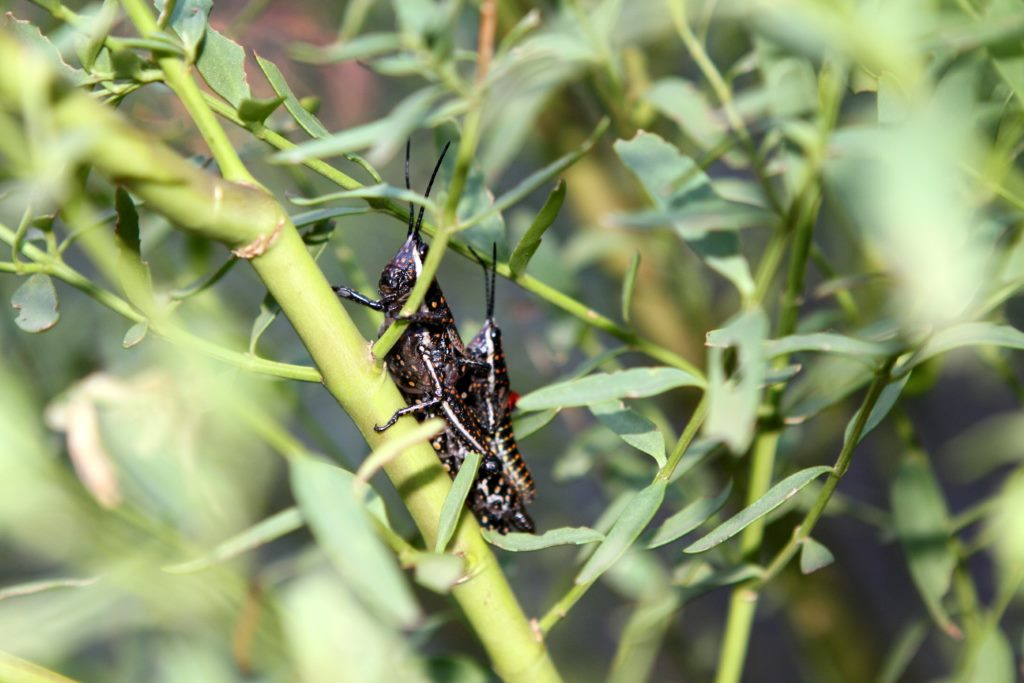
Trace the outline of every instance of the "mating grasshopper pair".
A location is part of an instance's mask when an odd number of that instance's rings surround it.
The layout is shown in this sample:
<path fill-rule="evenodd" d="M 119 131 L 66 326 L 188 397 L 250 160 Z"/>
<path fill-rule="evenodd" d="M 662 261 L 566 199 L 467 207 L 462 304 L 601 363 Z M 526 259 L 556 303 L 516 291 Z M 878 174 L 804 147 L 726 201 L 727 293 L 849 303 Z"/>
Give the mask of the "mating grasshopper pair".
<path fill-rule="evenodd" d="M 376 430 L 384 431 L 404 415 L 443 418 L 447 428 L 431 442 L 447 472 L 454 478 L 469 453 L 477 452 L 482 458 L 467 503 L 482 526 L 500 532 L 519 531 L 532 532 L 535 527 L 524 506 L 535 497 L 533 478 L 520 456 L 511 425 L 512 398 L 501 341 L 501 333 L 493 318 L 496 256 L 493 252 L 491 268 L 477 255 L 485 271 L 487 318 L 480 332 L 466 346 L 460 337 L 451 311 L 436 279 L 431 282 L 420 308 L 407 317 L 400 314 L 420 274 L 428 249 L 420 234 L 424 211 L 423 207 L 414 220 L 414 209 L 411 203 L 406 241 L 382 271 L 378 285 L 380 299 L 372 299 L 343 286 L 333 288 L 339 296 L 383 312 L 385 317 L 381 332 L 399 318 L 409 321 L 406 329 L 384 359 L 407 404 Z M 445 146 L 427 185 L 427 197 L 449 145 Z M 409 144 L 406 145 L 405 180 L 409 189 Z"/>

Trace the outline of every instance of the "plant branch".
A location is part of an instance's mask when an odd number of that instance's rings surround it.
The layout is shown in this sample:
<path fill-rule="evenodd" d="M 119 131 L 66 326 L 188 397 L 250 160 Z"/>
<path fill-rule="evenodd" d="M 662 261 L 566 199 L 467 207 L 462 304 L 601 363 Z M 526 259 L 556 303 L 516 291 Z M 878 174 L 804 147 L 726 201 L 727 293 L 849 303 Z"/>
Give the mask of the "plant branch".
<path fill-rule="evenodd" d="M 86 142 L 83 155 L 101 175 L 125 187 L 146 201 L 148 208 L 169 218 L 176 226 L 202 237 L 224 242 L 249 261 L 282 308 L 322 374 L 324 385 L 351 417 L 372 449 L 412 431 L 414 421 L 402 420 L 383 436 L 372 427 L 404 405 L 398 390 L 367 353 L 367 344 L 343 309 L 284 210 L 271 196 L 258 188 L 219 180 L 189 165 L 168 148 L 136 131 L 121 117 L 82 93 L 64 88 L 50 106 L 58 131 Z M 542 642 L 538 641 L 472 516 L 465 514 L 452 541 L 453 551 L 466 558 L 468 578 L 451 591 L 487 652 L 498 675 L 510 683 L 556 682 L 560 679 Z M 436 538 L 441 509 L 451 484 L 429 444 L 420 444 L 383 466 L 402 498 L 429 547 Z M 27 97 L 51 97 L 52 74 L 41 83 L 23 78 L 23 73 L 51 73 L 37 55 L 8 34 L 0 36 L 0 106 L 15 111 Z"/>
<path fill-rule="evenodd" d="M 154 56 L 164 75 L 165 81 L 180 99 L 206 142 L 225 179 L 232 181 L 258 185 L 257 181 L 247 170 L 221 126 L 205 102 L 202 92 L 191 75 L 189 69 L 179 56 L 161 54 Z M 145 38 L 160 29 L 149 5 L 143 0 L 121 0 L 121 4 L 139 33 Z"/>

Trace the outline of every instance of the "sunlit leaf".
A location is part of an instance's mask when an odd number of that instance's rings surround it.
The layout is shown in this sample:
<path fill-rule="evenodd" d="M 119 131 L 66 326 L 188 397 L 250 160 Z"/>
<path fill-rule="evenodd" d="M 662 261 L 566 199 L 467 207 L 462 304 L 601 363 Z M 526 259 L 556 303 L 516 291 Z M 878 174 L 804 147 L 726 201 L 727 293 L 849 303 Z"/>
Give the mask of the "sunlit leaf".
<path fill-rule="evenodd" d="M 126 332 L 122 340 L 122 346 L 125 348 L 131 348 L 143 341 L 148 331 L 148 321 L 144 320 L 131 326 Z"/>
<path fill-rule="evenodd" d="M 584 585 L 594 581 L 624 555 L 646 527 L 659 508 L 664 498 L 666 487 L 666 482 L 658 480 L 636 493 L 615 521 L 605 538 L 581 569 L 575 580 L 576 585 Z"/>
<path fill-rule="evenodd" d="M 305 109 L 288 85 L 279 68 L 272 62 L 256 54 L 257 62 L 274 91 L 276 95 L 283 97 L 285 107 L 299 125 L 313 138 L 321 138 L 326 137 L 330 134 L 323 125 L 315 116 Z"/>
<path fill-rule="evenodd" d="M 703 537 L 683 550 L 687 553 L 697 553 L 704 552 L 730 539 L 752 523 L 780 506 L 795 495 L 812 481 L 824 474 L 831 472 L 833 468 L 826 466 L 817 466 L 804 469 L 789 476 L 773 486 L 762 496 L 753 503 L 720 525 Z"/>
<path fill-rule="evenodd" d="M 420 585 L 434 592 L 446 595 L 457 582 L 465 577 L 466 560 L 458 555 L 424 552 L 416 555 L 412 561 L 414 569 L 414 579 Z"/>
<path fill-rule="evenodd" d="M 47 275 L 42 273 L 36 273 L 27 278 L 15 291 L 11 299 L 11 305 L 18 312 L 15 322 L 19 328 L 27 332 L 36 333 L 45 331 L 56 325 L 60 318 L 59 307 L 56 290 L 51 278 Z"/>
<path fill-rule="evenodd" d="M 902 374 L 931 358 L 959 348 L 975 346 L 990 346 L 1015 349 L 1024 349 L 1024 333 L 1011 326 L 987 322 L 972 322 L 953 326 L 943 330 L 930 337 L 919 351 L 895 370 L 894 375 Z"/>
<path fill-rule="evenodd" d="M 285 97 L 279 95 L 273 98 L 261 99 L 255 99 L 246 97 L 241 100 L 238 105 L 238 110 L 239 118 L 248 123 L 254 123 L 261 124 L 284 102 Z"/>
<path fill-rule="evenodd" d="M 986 632 L 972 658 L 972 665 L 961 680 L 965 683 L 1014 683 L 1019 680 L 1019 672 L 1016 666 L 1016 658 L 1009 640 L 1003 631 L 996 626 L 987 626 Z"/>
<path fill-rule="evenodd" d="M 316 64 L 329 64 L 346 61 L 364 59 L 399 50 L 402 45 L 400 35 L 393 33 L 366 33 L 346 40 L 326 45 L 297 44 L 291 47 L 290 53 L 296 60 Z"/>
<path fill-rule="evenodd" d="M 540 410 L 550 408 L 591 405 L 616 399 L 632 399 L 653 396 L 678 387 L 703 385 L 701 380 L 686 372 L 674 368 L 653 367 L 649 368 L 637 368 L 609 373 L 596 373 L 582 378 L 550 385 L 520 398 L 516 406 L 522 410 Z"/>
<path fill-rule="evenodd" d="M 703 428 L 704 438 L 721 440 L 735 453 L 744 453 L 753 438 L 762 391 L 765 384 L 766 364 L 763 344 L 768 331 L 768 320 L 762 309 L 751 309 L 728 321 L 725 327 L 708 333 L 708 415 Z M 724 349 L 731 346 L 736 348 L 737 365 L 730 376 L 726 376 Z"/>
<path fill-rule="evenodd" d="M 508 551 L 519 552 L 534 551 L 556 546 L 569 545 L 581 545 L 603 541 L 605 537 L 601 532 L 585 527 L 563 527 L 552 529 L 542 534 L 515 533 L 503 534 L 492 531 L 484 531 L 483 534 L 488 543 Z"/>
<path fill-rule="evenodd" d="M 670 219 L 661 223 L 673 226 L 677 232 L 701 257 L 709 266 L 731 281 L 744 297 L 753 292 L 754 284 L 747 262 L 741 253 L 739 240 L 735 233 L 723 233 L 718 230 L 733 230 L 749 223 L 745 220 L 738 222 L 729 218 L 730 213 L 761 212 L 757 208 L 734 204 L 716 195 L 707 176 L 692 159 L 681 154 L 678 149 L 655 134 L 640 131 L 631 141 L 619 140 L 613 146 L 623 162 L 640 181 L 658 213 L 681 213 L 679 219 Z M 707 217 L 695 223 L 690 223 L 699 217 Z"/>
<path fill-rule="evenodd" d="M 765 341 L 766 352 L 769 357 L 774 357 L 804 351 L 810 351 L 858 356 L 873 358 L 891 353 L 895 350 L 892 346 L 874 342 L 870 342 L 843 335 L 831 333 L 794 334 L 783 338 Z"/>
<path fill-rule="evenodd" d="M 209 87 L 237 109 L 246 100 L 252 101 L 252 97 L 245 73 L 245 51 L 241 46 L 213 29 L 207 29 L 205 38 L 196 66 Z"/>
<path fill-rule="evenodd" d="M 306 457 L 291 460 L 290 465 L 293 492 L 303 515 L 319 544 L 347 585 L 389 622 L 400 627 L 412 626 L 420 617 L 420 611 L 409 586 L 394 557 L 375 535 L 371 521 L 353 491 L 353 474 L 328 464 Z"/>
<path fill-rule="evenodd" d="M 197 49 L 207 33 L 207 19 L 213 4 L 213 0 L 176 0 L 172 6 L 173 7 L 168 23 L 178 33 L 186 49 L 186 53 L 190 62 L 194 62 L 196 57 Z M 165 0 L 157 0 L 155 4 L 158 10 L 164 13 L 166 4 Z"/>

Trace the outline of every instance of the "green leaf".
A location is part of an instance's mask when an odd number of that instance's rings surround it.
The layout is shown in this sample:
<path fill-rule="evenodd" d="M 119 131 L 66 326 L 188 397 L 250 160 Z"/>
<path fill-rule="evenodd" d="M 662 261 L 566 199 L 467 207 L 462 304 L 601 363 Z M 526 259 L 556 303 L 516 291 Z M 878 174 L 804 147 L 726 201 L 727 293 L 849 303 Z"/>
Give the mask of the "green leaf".
<path fill-rule="evenodd" d="M 792 335 L 778 339 L 769 340 L 765 341 L 765 351 L 768 357 L 775 357 L 805 351 L 812 351 L 864 357 L 872 359 L 895 352 L 896 346 L 860 340 L 852 337 L 830 333 L 813 333 Z"/>
<path fill-rule="evenodd" d="M 961 680 L 965 683 L 1015 683 L 1019 678 L 1015 663 L 1015 655 L 1008 639 L 1004 632 L 997 627 L 988 626 L 986 633 L 975 651 L 971 666 Z"/>
<path fill-rule="evenodd" d="M 248 349 L 249 353 L 255 355 L 258 342 L 260 338 L 281 313 L 281 309 L 273 295 L 268 292 L 262 299 L 259 312 L 252 325 Z"/>
<path fill-rule="evenodd" d="M 293 493 L 300 509 L 320 547 L 330 560 L 347 585 L 382 617 L 397 627 L 410 627 L 418 621 L 421 614 L 410 588 L 393 555 L 376 536 L 369 516 L 354 494 L 352 474 L 324 462 L 304 457 L 290 460 L 290 470 Z"/>
<path fill-rule="evenodd" d="M 254 123 L 261 124 L 284 102 L 285 97 L 279 95 L 273 98 L 261 99 L 254 99 L 247 97 L 243 98 L 238 106 L 238 113 L 240 118 L 247 123 Z"/>
<path fill-rule="evenodd" d="M 331 207 L 320 209 L 316 209 L 291 216 L 292 224 L 299 228 L 318 223 L 332 218 L 347 217 L 365 215 L 371 212 L 370 207 Z"/>
<path fill-rule="evenodd" d="M 871 410 L 862 430 L 858 443 L 864 439 L 870 432 L 874 430 L 889 413 L 901 394 L 910 377 L 910 372 L 900 378 L 890 382 L 883 389 Z M 844 446 L 848 443 L 851 433 L 860 414 L 860 407 L 847 423 L 844 435 Z"/>
<path fill-rule="evenodd" d="M 812 537 L 807 537 L 802 541 L 799 563 L 801 573 L 807 575 L 827 566 L 834 562 L 834 557 L 827 547 L 816 541 Z"/>
<path fill-rule="evenodd" d="M 708 363 L 708 415 L 702 431 L 704 438 L 721 440 L 735 453 L 744 453 L 752 440 L 756 425 L 758 408 L 765 383 L 766 361 L 764 354 L 764 340 L 768 332 L 768 316 L 760 309 L 751 309 L 733 318 L 722 328 L 708 333 L 709 358 Z M 726 347 L 736 347 L 737 365 L 730 376 L 726 376 Z"/>
<path fill-rule="evenodd" d="M 812 481 L 824 474 L 831 472 L 833 468 L 826 466 L 815 466 L 796 472 L 770 488 L 764 495 L 700 539 L 683 550 L 687 553 L 698 553 L 707 551 L 731 538 L 755 521 L 773 511 L 795 495 Z"/>
<path fill-rule="evenodd" d="M 468 227 L 476 224 L 512 206 L 540 187 L 549 182 L 589 152 L 607 129 L 610 122 L 608 118 L 603 118 L 585 142 L 578 148 L 568 153 L 541 169 L 533 173 L 519 183 L 510 191 L 493 201 L 492 205 L 462 222 L 462 227 Z"/>
<path fill-rule="evenodd" d="M 727 130 L 726 124 L 702 92 L 693 85 L 690 81 L 674 77 L 668 77 L 657 81 L 641 96 L 660 113 L 675 123 L 703 150 L 710 150 L 721 142 Z"/>
<path fill-rule="evenodd" d="M 291 115 L 298 125 L 306 131 L 312 138 L 320 138 L 327 137 L 329 133 L 326 128 L 314 115 L 304 108 L 288 85 L 279 68 L 272 62 L 255 54 L 256 60 L 276 95 L 283 97 L 286 109 Z"/>
<path fill-rule="evenodd" d="M 647 546 L 650 549 L 660 547 L 676 540 L 689 533 L 704 523 L 720 510 L 725 504 L 732 490 L 731 481 L 715 498 L 702 498 L 695 500 L 663 522 Z"/>
<path fill-rule="evenodd" d="M 292 57 L 298 61 L 321 65 L 375 57 L 383 54 L 400 50 L 402 46 L 400 35 L 393 33 L 366 33 L 349 39 L 325 45 L 316 45 L 301 43 L 293 45 L 289 51 Z"/>
<path fill-rule="evenodd" d="M 877 679 L 877 683 L 899 683 L 910 663 L 917 654 L 929 632 L 928 624 L 924 621 L 914 621 L 902 629 L 889 651 L 880 669 Z"/>
<path fill-rule="evenodd" d="M 525 552 L 538 550 L 556 546 L 571 545 L 583 545 L 603 541 L 606 536 L 599 531 L 586 527 L 559 527 L 539 535 L 523 533 L 515 533 L 503 534 L 493 531 L 483 531 L 484 537 L 490 544 L 511 552 Z"/>
<path fill-rule="evenodd" d="M 181 563 L 164 567 L 163 570 L 170 573 L 189 573 L 201 570 L 221 563 L 269 543 L 303 527 L 304 523 L 300 511 L 295 507 L 289 507 L 261 521 L 218 545 L 208 553 L 196 559 Z"/>
<path fill-rule="evenodd" d="M 54 671 L 45 668 L 32 662 L 17 657 L 4 651 L 0 651 L 0 679 L 6 683 L 76 683 L 76 681 L 65 677 Z"/>
<path fill-rule="evenodd" d="M 403 100 L 384 118 L 314 140 L 301 143 L 292 149 L 280 151 L 270 157 L 271 163 L 288 164 L 299 164 L 311 159 L 321 159 L 373 147 L 368 156 L 372 163 L 381 163 L 394 154 L 412 131 L 425 121 L 433 104 L 442 96 L 443 92 L 438 86 L 427 86 L 411 94 Z"/>
<path fill-rule="evenodd" d="M 720 230 L 733 230 L 746 222 L 733 221 L 729 216 L 738 213 L 742 215 L 761 211 L 755 207 L 735 204 L 718 196 L 712 187 L 709 178 L 692 159 L 681 154 L 678 149 L 655 134 L 640 131 L 631 141 L 619 140 L 613 145 L 620 158 L 640 182 L 658 212 L 680 214 L 668 222 L 709 266 L 732 282 L 745 299 L 755 290 L 748 263 L 741 254 L 739 239 L 734 232 L 707 232 L 711 226 Z"/>
<path fill-rule="evenodd" d="M 949 634 L 959 634 L 959 629 L 953 624 L 942 605 L 942 599 L 950 589 L 952 574 L 956 564 L 956 556 L 951 544 L 950 529 L 947 506 L 938 482 L 925 456 L 917 451 L 905 455 L 891 484 L 890 495 L 895 531 L 901 543 L 913 581 L 929 612 L 937 624 Z"/>
<path fill-rule="evenodd" d="M 566 193 L 566 185 L 563 178 L 549 194 L 544 204 L 523 236 L 512 252 L 509 263 L 512 279 L 516 278 L 525 271 L 530 260 L 540 245 L 544 234 L 556 218 L 564 201 Z"/>
<path fill-rule="evenodd" d="M 543 411 L 528 413 L 522 413 L 516 412 L 513 417 L 513 427 L 518 440 L 521 441 L 535 433 L 552 421 L 557 414 L 557 410 L 552 409 Z"/>
<path fill-rule="evenodd" d="M 631 307 L 635 285 L 641 259 L 641 255 L 638 250 L 634 255 L 624 278 L 621 299 L 621 311 L 623 320 L 628 324 L 631 322 Z"/>
<path fill-rule="evenodd" d="M 553 384 L 526 395 L 518 400 L 517 407 L 522 410 L 538 410 L 553 408 L 590 405 L 623 398 L 633 399 L 656 395 L 676 388 L 690 386 L 702 386 L 702 380 L 686 372 L 673 368 L 659 367 L 631 369 L 609 373 L 597 373 L 581 378 Z"/>
<path fill-rule="evenodd" d="M 476 477 L 476 473 L 481 460 L 481 455 L 477 453 L 469 453 L 465 458 L 442 506 L 435 543 L 435 552 L 443 553 L 454 533 L 470 490 Z"/>
<path fill-rule="evenodd" d="M 244 101 L 252 98 L 245 71 L 245 52 L 241 46 L 211 28 L 207 30 L 205 40 L 196 65 L 209 87 L 238 110 Z"/>
<path fill-rule="evenodd" d="M 960 348 L 974 346 L 991 346 L 1015 349 L 1024 349 L 1024 333 L 1010 326 L 987 322 L 971 322 L 953 326 L 939 332 L 928 339 L 920 350 L 909 359 L 903 363 L 893 372 L 893 376 L 899 376 L 933 357 Z"/>
<path fill-rule="evenodd" d="M 683 580 L 676 582 L 684 587 L 683 596 L 687 602 L 699 596 L 719 588 L 738 584 L 753 579 L 760 578 L 763 574 L 762 568 L 753 564 L 746 564 L 716 570 L 706 563 L 702 563 L 688 576 Z"/>
<path fill-rule="evenodd" d="M 964 432 L 956 436 L 944 449 L 944 463 L 955 475 L 959 481 L 968 482 L 974 481 L 988 474 L 999 467 L 1009 464 L 1018 463 L 1024 460 L 1024 451 L 1019 447 L 1024 441 L 1024 415 L 1020 412 L 1010 412 L 993 416 L 974 423 Z"/>
<path fill-rule="evenodd" d="M 89 77 L 83 70 L 75 68 L 66 63 L 57 47 L 52 43 L 48 37 L 43 35 L 38 26 L 28 21 L 16 19 L 12 14 L 6 13 L 0 23 L 1 27 L 19 38 L 21 43 L 32 48 L 36 55 L 47 60 L 60 76 L 67 79 L 76 85 L 82 85 Z M 60 11 L 65 11 L 61 6 Z"/>
<path fill-rule="evenodd" d="M 414 569 L 414 579 L 420 585 L 436 593 L 447 594 L 461 579 L 465 578 L 466 561 L 463 557 L 449 554 L 427 553 L 416 554 L 412 561 Z"/>
<path fill-rule="evenodd" d="M 613 400 L 594 404 L 589 406 L 590 411 L 600 422 L 618 435 L 623 441 L 654 458 L 659 468 L 665 465 L 666 459 L 664 437 L 655 424 L 624 405 L 622 401 Z"/>
<path fill-rule="evenodd" d="M 134 203 L 130 195 L 125 189 L 118 187 L 115 191 L 115 208 L 117 219 L 115 233 L 118 238 L 119 250 L 130 252 L 128 256 L 134 260 L 140 260 L 141 244 L 139 229 L 139 217 Z"/>
<path fill-rule="evenodd" d="M 47 274 L 37 273 L 32 275 L 19 286 L 12 296 L 11 305 L 18 313 L 15 322 L 18 327 L 26 332 L 37 333 L 45 331 L 53 327 L 60 319 L 58 296 L 52 280 Z"/>
<path fill-rule="evenodd" d="M 131 326 L 126 332 L 122 341 L 122 346 L 126 349 L 131 348 L 143 341 L 148 331 L 148 321 L 144 320 Z"/>
<path fill-rule="evenodd" d="M 173 9 L 168 23 L 179 35 L 186 50 L 186 54 L 189 62 L 195 62 L 198 47 L 203 40 L 208 30 L 207 24 L 208 16 L 213 4 L 213 0 L 177 0 L 173 5 Z M 161 13 L 165 11 L 166 0 L 156 0 L 155 5 Z"/>
<path fill-rule="evenodd" d="M 659 508 L 664 498 L 667 482 L 659 480 L 649 485 L 634 495 L 619 517 L 614 522 L 605 539 L 598 547 L 581 569 L 575 580 L 576 585 L 585 585 L 593 582 L 625 554 L 645 528 Z"/>
<path fill-rule="evenodd" d="M 787 424 L 798 424 L 816 415 L 822 411 L 838 403 L 868 383 L 873 375 L 873 368 L 865 364 L 862 360 L 844 356 L 824 355 L 811 360 L 808 369 L 802 373 L 796 381 L 789 384 L 781 405 L 783 415 Z"/>
<path fill-rule="evenodd" d="M 431 683 L 490 683 L 493 679 L 490 670 L 465 655 L 459 656 L 446 656 L 432 657 L 427 660 L 426 665 Z"/>
<path fill-rule="evenodd" d="M 404 202 L 408 202 L 425 207 L 430 211 L 436 213 L 438 212 L 438 204 L 422 195 L 413 191 L 395 187 L 383 183 L 375 185 L 325 194 L 314 197 L 293 197 L 290 202 L 299 206 L 313 206 L 329 202 L 351 199 L 389 199 Z"/>

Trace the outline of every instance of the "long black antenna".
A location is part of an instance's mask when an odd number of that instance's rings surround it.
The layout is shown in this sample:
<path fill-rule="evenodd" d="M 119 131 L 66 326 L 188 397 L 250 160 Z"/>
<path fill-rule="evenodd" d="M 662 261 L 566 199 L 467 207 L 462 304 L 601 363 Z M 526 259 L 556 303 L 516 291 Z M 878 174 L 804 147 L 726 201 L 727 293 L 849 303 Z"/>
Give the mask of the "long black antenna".
<path fill-rule="evenodd" d="M 492 319 L 494 312 L 496 284 L 497 249 L 497 245 L 495 241 L 492 245 L 492 256 L 489 291 L 488 293 L 487 314 L 488 319 Z"/>
<path fill-rule="evenodd" d="M 435 166 L 429 180 L 424 197 L 429 197 L 430 192 L 434 181 L 450 145 L 450 141 L 445 143 L 445 145 Z M 414 231 L 418 233 L 420 229 L 424 215 L 425 207 L 421 205 L 415 226 Z"/>
<path fill-rule="evenodd" d="M 405 165 L 404 172 L 406 189 L 411 191 L 410 178 L 410 158 L 411 138 L 407 138 L 405 153 Z M 412 233 L 414 229 L 414 219 L 415 207 L 411 200 L 410 202 L 408 226 L 407 235 Z"/>

